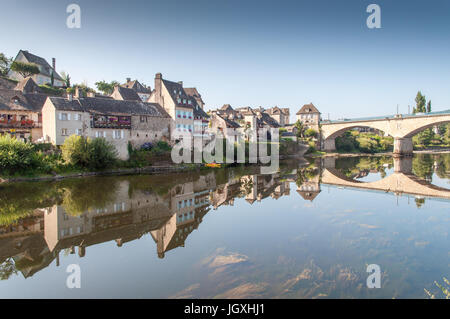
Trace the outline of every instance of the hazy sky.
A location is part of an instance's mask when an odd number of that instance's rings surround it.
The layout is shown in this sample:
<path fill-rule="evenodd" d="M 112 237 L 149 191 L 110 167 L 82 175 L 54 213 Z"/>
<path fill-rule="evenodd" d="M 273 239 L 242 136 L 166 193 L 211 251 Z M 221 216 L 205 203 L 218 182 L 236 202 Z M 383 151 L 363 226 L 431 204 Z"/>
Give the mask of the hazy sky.
<path fill-rule="evenodd" d="M 235 107 L 244 106 L 279 106 L 291 108 L 291 117 L 305 103 L 313 102 L 323 114 L 323 118 L 334 118 L 394 114 L 399 103 L 401 112 L 407 112 L 408 103 L 413 105 L 415 95 L 419 89 L 432 101 L 433 110 L 450 109 L 450 0 L 425 1 L 335 0 L 296 1 L 200 0 L 129 1 L 0 0 L 0 51 L 14 57 L 20 48 L 45 58 L 50 64 L 52 56 L 56 58 L 57 71 L 66 71 L 71 75 L 73 83 L 85 81 L 92 86 L 99 80 L 124 82 L 127 76 L 153 86 L 155 73 L 161 72 L 164 78 L 174 81 L 183 81 L 186 87 L 195 86 L 201 93 L 209 109 L 228 103 Z M 75 2 L 81 6 L 81 29 L 66 28 L 66 6 Z M 366 8 L 371 2 L 381 6 L 381 29 L 368 29 Z"/>

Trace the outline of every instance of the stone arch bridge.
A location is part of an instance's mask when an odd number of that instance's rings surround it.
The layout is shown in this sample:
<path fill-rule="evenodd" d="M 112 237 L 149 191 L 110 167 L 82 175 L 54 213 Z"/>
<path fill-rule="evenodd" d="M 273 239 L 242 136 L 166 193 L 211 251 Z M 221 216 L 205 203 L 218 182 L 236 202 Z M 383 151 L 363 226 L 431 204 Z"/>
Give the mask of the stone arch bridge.
<path fill-rule="evenodd" d="M 329 121 L 325 121 L 321 122 L 321 149 L 325 151 L 336 151 L 335 139 L 346 131 L 359 127 L 367 127 L 376 129 L 384 132 L 384 134 L 394 137 L 394 154 L 399 155 L 410 155 L 413 151 L 412 137 L 424 129 L 450 122 L 450 110 L 445 110 L 447 111 L 413 114 L 400 114 L 392 116 L 354 119 L 349 120 Z"/>

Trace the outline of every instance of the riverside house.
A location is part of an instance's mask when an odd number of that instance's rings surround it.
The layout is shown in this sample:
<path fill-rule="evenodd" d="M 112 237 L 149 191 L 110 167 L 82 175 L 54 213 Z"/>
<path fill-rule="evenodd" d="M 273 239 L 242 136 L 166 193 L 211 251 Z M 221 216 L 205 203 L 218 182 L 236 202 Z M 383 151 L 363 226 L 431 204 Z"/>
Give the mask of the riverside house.
<path fill-rule="evenodd" d="M 15 88 L 11 89 L 0 88 L 0 134 L 9 134 L 23 140 L 30 140 L 35 141 L 42 137 L 42 108 L 48 96 L 42 93 L 38 85 L 34 82 L 32 78 L 28 77 L 17 84 Z"/>
<path fill-rule="evenodd" d="M 183 88 L 183 82 L 174 82 L 163 79 L 161 73 L 157 73 L 155 76 L 155 87 L 148 101 L 151 103 L 156 103 L 162 106 L 164 109 L 170 116 L 173 120 L 173 125 L 174 133 L 193 133 L 194 127 L 194 108 L 196 104 L 195 99 L 188 95 Z M 174 135 L 173 138 L 177 138 Z"/>
<path fill-rule="evenodd" d="M 142 84 L 137 80 L 131 81 L 131 78 L 126 78 L 127 82 L 121 85 L 121 87 L 131 89 L 136 92 L 137 96 L 138 95 L 142 101 L 146 102 L 149 98 L 151 94 L 151 90 L 150 86 L 146 86 Z"/>
<path fill-rule="evenodd" d="M 32 76 L 33 80 L 39 85 L 43 85 L 51 82 L 53 73 L 53 86 L 57 87 L 61 87 L 65 86 L 65 82 L 61 77 L 56 71 L 56 61 L 54 57 L 52 60 L 52 66 L 43 58 L 36 55 L 32 54 L 25 50 L 20 50 L 17 55 L 14 61 L 17 61 L 27 63 L 32 63 L 37 65 L 39 69 L 40 73 Z M 24 79 L 20 73 L 10 70 L 8 74 L 8 78 L 14 79 L 20 81 Z"/>
<path fill-rule="evenodd" d="M 128 159 L 128 141 L 136 148 L 147 142 L 155 142 L 161 140 L 170 140 L 170 134 L 171 118 L 159 104 L 128 100 L 117 100 L 109 98 L 87 97 L 80 95 L 80 90 L 76 89 L 75 96 L 70 95 L 66 98 L 58 97 L 49 97 L 46 101 L 42 110 L 43 126 L 43 134 L 46 140 L 56 145 L 62 145 L 67 137 L 74 134 L 92 138 L 103 137 L 114 145 L 118 152 L 119 158 Z"/>

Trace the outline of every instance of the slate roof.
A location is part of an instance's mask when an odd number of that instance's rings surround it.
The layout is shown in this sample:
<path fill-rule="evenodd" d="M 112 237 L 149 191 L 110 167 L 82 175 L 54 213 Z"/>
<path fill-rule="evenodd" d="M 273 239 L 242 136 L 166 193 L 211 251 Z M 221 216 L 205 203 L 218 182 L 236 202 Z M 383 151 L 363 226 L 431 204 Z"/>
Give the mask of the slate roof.
<path fill-rule="evenodd" d="M 201 97 L 201 95 L 194 86 L 193 88 L 184 88 L 185 91 L 187 95 L 191 96 L 200 101 L 204 104 L 205 104 Z"/>
<path fill-rule="evenodd" d="M 21 91 L 24 93 L 42 93 L 42 91 L 40 88 L 31 77 L 27 77 L 19 82 L 18 83 L 15 88 L 15 90 L 20 91 Z"/>
<path fill-rule="evenodd" d="M 58 80 L 63 81 L 63 80 L 59 74 L 52 68 L 44 58 L 32 54 L 25 50 L 20 50 L 19 53 L 21 52 L 29 63 L 33 63 L 41 66 L 43 70 L 40 70 L 40 74 L 50 77 L 51 77 L 51 71 L 53 70 L 54 74 L 54 79 Z"/>
<path fill-rule="evenodd" d="M 208 119 L 209 117 L 209 116 L 202 108 L 197 105 L 196 105 L 193 110 L 194 120 L 196 117 L 200 117 L 204 119 Z"/>
<path fill-rule="evenodd" d="M 193 104 L 189 105 L 188 103 L 184 104 L 182 103 L 183 99 L 188 100 L 193 100 L 193 98 L 188 95 L 187 95 L 182 86 L 182 84 L 162 79 L 162 81 L 164 85 L 168 91 L 174 102 L 176 106 L 188 108 L 193 108 Z M 181 100 L 181 103 L 178 103 L 178 98 L 182 99 Z"/>
<path fill-rule="evenodd" d="M 305 104 L 296 114 L 296 115 L 308 113 L 318 113 L 320 114 L 319 110 L 311 103 L 309 104 Z"/>
<path fill-rule="evenodd" d="M 143 86 L 138 80 L 133 80 L 135 81 L 130 81 L 125 83 L 121 85 L 122 87 L 134 90 L 136 93 L 140 93 L 149 94 L 151 93 L 151 89 L 152 88 Z"/>
<path fill-rule="evenodd" d="M 121 86 L 116 86 L 115 89 L 116 92 L 124 99 L 122 100 L 130 100 L 139 101 L 141 100 L 139 96 L 136 91 L 130 88 L 123 87 Z"/>
<path fill-rule="evenodd" d="M 223 119 L 228 129 L 229 128 L 238 128 L 241 126 L 238 123 L 230 119 L 229 119 L 223 115 L 217 113 L 216 115 Z"/>
<path fill-rule="evenodd" d="M 158 104 L 127 100 L 118 100 L 101 98 L 91 97 L 85 97 L 74 99 L 71 101 L 65 98 L 57 97 L 50 97 L 51 100 L 56 109 L 63 110 L 69 110 L 102 114 L 109 115 L 125 115 L 129 116 L 134 115 L 142 115 L 158 117 L 163 117 L 170 118 L 169 114 Z"/>
<path fill-rule="evenodd" d="M 15 81 L 12 81 L 6 78 L 2 77 L 0 77 L 0 89 L 14 89 L 17 84 Z"/>
<path fill-rule="evenodd" d="M 281 127 L 278 122 L 274 119 L 268 114 L 264 112 L 258 115 L 257 118 L 258 125 L 261 126 L 265 124 L 269 125 L 270 127 L 277 128 Z"/>
<path fill-rule="evenodd" d="M 288 108 L 280 108 L 277 106 L 271 108 L 266 110 L 267 113 L 271 115 L 276 114 L 282 114 L 289 115 L 290 113 L 290 109 Z"/>
<path fill-rule="evenodd" d="M 48 96 L 46 94 L 26 93 L 20 92 L 22 91 L 4 89 L 0 89 L 0 110 L 8 110 L 10 111 L 15 110 L 19 110 L 35 112 L 41 112 L 43 106 Z M 17 102 L 14 101 L 17 100 Z"/>

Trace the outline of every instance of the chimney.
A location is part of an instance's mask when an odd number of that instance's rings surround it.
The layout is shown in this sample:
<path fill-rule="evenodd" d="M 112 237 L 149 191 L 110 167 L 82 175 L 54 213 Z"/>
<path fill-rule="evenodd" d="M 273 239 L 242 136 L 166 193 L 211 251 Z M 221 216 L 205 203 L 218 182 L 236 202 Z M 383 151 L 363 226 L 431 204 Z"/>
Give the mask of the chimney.
<path fill-rule="evenodd" d="M 127 82 L 127 83 L 131 82 L 131 78 L 126 78 Z"/>
<path fill-rule="evenodd" d="M 83 92 L 79 87 L 75 87 L 75 93 L 74 97 L 76 98 L 80 98 L 83 97 Z"/>
<path fill-rule="evenodd" d="M 178 84 L 182 86 L 183 86 L 183 81 L 178 81 Z"/>
<path fill-rule="evenodd" d="M 155 103 L 159 104 L 164 107 L 163 103 L 162 94 L 162 74 L 160 73 L 156 73 L 155 78 Z"/>
<path fill-rule="evenodd" d="M 52 66 L 53 70 L 57 71 L 56 70 L 56 59 L 54 58 L 52 58 Z"/>

